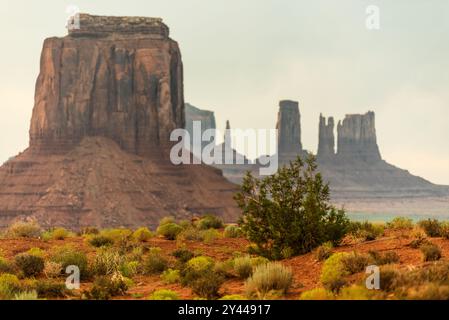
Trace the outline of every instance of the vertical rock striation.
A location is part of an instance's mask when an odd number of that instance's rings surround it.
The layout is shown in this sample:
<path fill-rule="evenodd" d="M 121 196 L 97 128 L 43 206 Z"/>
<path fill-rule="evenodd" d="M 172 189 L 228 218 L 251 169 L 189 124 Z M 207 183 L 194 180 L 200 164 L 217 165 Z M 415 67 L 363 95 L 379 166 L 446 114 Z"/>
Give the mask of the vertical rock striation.
<path fill-rule="evenodd" d="M 338 123 L 338 150 L 337 154 L 339 158 L 344 159 L 362 160 L 368 162 L 373 162 L 380 161 L 381 157 L 377 142 L 375 124 L 375 116 L 374 112 L 369 112 L 363 115 L 347 115 L 343 121 Z"/>
<path fill-rule="evenodd" d="M 335 155 L 335 146 L 334 125 L 334 117 L 329 117 L 326 124 L 326 118 L 321 115 L 320 114 L 319 131 L 319 141 L 317 157 L 320 161 L 325 161 L 332 160 Z"/>
<path fill-rule="evenodd" d="M 287 159 L 294 158 L 303 153 L 303 150 L 301 140 L 301 129 L 299 105 L 298 102 L 289 100 L 284 100 L 280 102 L 280 109 L 278 115 L 277 130 L 278 128 L 278 151 L 280 159 Z"/>

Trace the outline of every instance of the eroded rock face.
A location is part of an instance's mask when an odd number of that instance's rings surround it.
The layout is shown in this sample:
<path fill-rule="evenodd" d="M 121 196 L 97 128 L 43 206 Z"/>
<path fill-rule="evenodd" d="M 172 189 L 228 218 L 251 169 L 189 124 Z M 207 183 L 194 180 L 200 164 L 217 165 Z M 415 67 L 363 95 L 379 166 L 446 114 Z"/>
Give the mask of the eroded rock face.
<path fill-rule="evenodd" d="M 77 144 L 86 136 L 101 136 L 113 139 L 126 151 L 138 154 L 148 154 L 168 147 L 170 133 L 176 128 L 184 127 L 183 69 L 180 51 L 176 42 L 168 38 L 168 29 L 159 19 L 145 18 L 96 17 L 81 14 L 80 25 L 82 29 L 70 31 L 70 35 L 63 38 L 50 38 L 45 40 L 41 57 L 41 69 L 36 86 L 35 104 L 30 129 L 30 145 L 33 149 L 51 153 L 69 149 Z"/>
<path fill-rule="evenodd" d="M 194 136 L 194 130 L 193 126 L 195 120 L 201 124 L 201 137 L 206 130 L 216 130 L 216 123 L 215 116 L 214 112 L 200 109 L 190 104 L 186 103 L 185 106 L 185 116 L 186 120 L 185 129 L 189 132 L 190 136 L 191 142 L 190 146 L 191 150 L 199 150 L 199 148 L 195 149 L 193 144 L 196 143 L 193 138 Z M 201 151 L 209 143 L 201 141 L 199 147 L 201 147 Z"/>
<path fill-rule="evenodd" d="M 381 161 L 381 157 L 377 142 L 375 124 L 375 116 L 374 112 L 369 112 L 363 115 L 347 115 L 343 121 L 338 123 L 338 150 L 337 154 L 339 158 L 344 159 L 361 160 L 369 162 Z"/>
<path fill-rule="evenodd" d="M 302 153 L 303 151 L 301 140 L 301 128 L 299 106 L 299 102 L 288 100 L 284 100 L 280 102 L 280 109 L 278 115 L 277 130 L 278 128 L 278 151 L 280 159 L 284 159 L 294 158 Z"/>
<path fill-rule="evenodd" d="M 317 156 L 319 160 L 333 160 L 335 153 L 335 146 L 334 125 L 334 117 L 329 117 L 326 123 L 326 118 L 321 115 L 320 114 L 319 131 L 319 143 Z"/>

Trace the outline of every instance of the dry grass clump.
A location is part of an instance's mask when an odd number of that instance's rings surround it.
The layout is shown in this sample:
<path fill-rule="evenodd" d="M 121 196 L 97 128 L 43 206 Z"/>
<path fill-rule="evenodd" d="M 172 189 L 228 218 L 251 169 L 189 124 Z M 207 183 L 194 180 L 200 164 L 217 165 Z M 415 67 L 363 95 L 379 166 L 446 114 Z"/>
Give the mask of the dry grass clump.
<path fill-rule="evenodd" d="M 274 291 L 283 294 L 287 293 L 292 284 L 293 278 L 291 269 L 279 263 L 270 263 L 266 264 L 262 264 L 255 269 L 254 273 L 246 282 L 246 293 L 249 298 L 254 297 L 260 298 L 262 299 L 270 293 Z"/>

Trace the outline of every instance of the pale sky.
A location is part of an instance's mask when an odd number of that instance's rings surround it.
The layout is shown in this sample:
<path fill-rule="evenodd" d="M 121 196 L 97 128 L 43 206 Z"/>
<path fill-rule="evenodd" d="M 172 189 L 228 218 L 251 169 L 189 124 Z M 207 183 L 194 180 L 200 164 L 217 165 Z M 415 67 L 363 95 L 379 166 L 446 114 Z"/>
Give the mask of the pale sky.
<path fill-rule="evenodd" d="M 89 0 L 60 1 L 0 0 L 0 36 L 2 40 L 0 66 L 0 163 L 27 147 L 29 125 L 33 104 L 35 83 L 39 70 L 39 61 L 43 40 L 47 37 L 65 35 L 66 7 L 75 4 L 83 12 L 100 15 L 161 16 L 171 29 L 171 37 L 180 43 L 185 70 L 185 100 L 198 107 L 215 111 L 219 128 L 223 129 L 226 119 L 230 120 L 233 128 L 275 128 L 279 99 L 299 100 L 302 117 L 302 142 L 306 149 L 316 152 L 318 139 L 318 119 L 320 112 L 341 119 L 348 113 L 364 113 L 369 110 L 376 111 L 378 140 L 383 158 L 389 162 L 436 183 L 449 184 L 449 1 L 445 0 L 340 0 L 157 0 Z M 380 10 L 380 30 L 370 31 L 365 27 L 367 5 L 377 5 Z"/>

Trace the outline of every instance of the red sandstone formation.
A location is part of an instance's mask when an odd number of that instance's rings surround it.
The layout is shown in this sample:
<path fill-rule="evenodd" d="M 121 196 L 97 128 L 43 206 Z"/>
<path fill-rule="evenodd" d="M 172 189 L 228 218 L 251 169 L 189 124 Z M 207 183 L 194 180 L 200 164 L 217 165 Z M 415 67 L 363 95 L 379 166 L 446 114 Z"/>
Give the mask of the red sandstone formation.
<path fill-rule="evenodd" d="M 45 40 L 41 60 L 41 70 L 37 81 L 35 101 L 30 130 L 30 148 L 0 168 L 0 228 L 17 219 L 36 218 L 44 226 L 62 226 L 75 229 L 85 226 L 112 227 L 122 226 L 131 227 L 146 225 L 155 226 L 162 216 L 173 215 L 180 219 L 189 219 L 196 214 L 210 213 L 220 215 L 228 221 L 235 221 L 239 214 L 232 197 L 237 188 L 224 179 L 220 171 L 206 166 L 173 166 L 168 158 L 169 136 L 173 129 L 184 127 L 183 71 L 180 51 L 176 42 L 169 38 L 169 31 L 159 18 L 100 17 L 81 14 L 79 30 L 71 30 L 69 35 L 63 38 L 52 38 Z"/>

